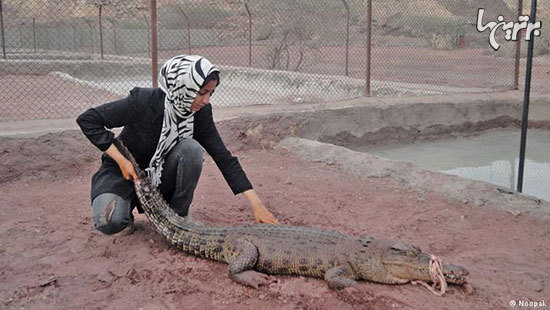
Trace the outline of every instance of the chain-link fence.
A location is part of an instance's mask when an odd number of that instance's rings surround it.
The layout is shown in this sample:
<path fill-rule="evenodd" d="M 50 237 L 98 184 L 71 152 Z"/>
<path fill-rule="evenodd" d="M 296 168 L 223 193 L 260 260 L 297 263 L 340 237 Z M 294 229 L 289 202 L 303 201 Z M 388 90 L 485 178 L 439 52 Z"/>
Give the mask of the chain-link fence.
<path fill-rule="evenodd" d="M 512 21 L 517 17 L 517 0 L 485 1 L 417 0 L 413 1 L 385 0 L 372 0 L 371 45 L 367 46 L 369 30 L 367 0 L 197 0 L 191 1 L 157 0 L 157 47 L 152 45 L 150 0 L 0 0 L 2 4 L 2 57 L 0 61 L 0 121 L 39 118 L 73 118 L 86 108 L 123 97 L 135 86 L 152 87 L 151 54 L 156 49 L 159 64 L 175 55 L 186 53 L 203 55 L 222 69 L 222 83 L 211 102 L 223 106 L 331 101 L 364 96 L 366 88 L 368 53 L 370 57 L 371 96 L 402 96 L 493 91 L 512 89 L 514 85 L 516 42 L 502 42 L 502 47 L 497 53 L 488 45 L 488 33 L 479 33 L 475 26 L 478 7 L 483 7 L 494 16 L 502 14 Z M 538 68 L 546 68 L 548 60 L 544 55 L 535 61 L 534 82 L 547 78 L 545 72 L 537 75 Z M 548 51 L 546 38 L 538 41 L 539 55 Z"/>

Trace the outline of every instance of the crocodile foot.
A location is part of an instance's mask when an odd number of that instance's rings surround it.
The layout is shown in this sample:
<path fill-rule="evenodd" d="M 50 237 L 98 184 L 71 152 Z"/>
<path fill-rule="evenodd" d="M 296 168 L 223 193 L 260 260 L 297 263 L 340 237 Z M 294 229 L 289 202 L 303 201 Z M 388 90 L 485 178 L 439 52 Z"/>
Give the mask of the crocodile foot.
<path fill-rule="evenodd" d="M 271 278 L 268 275 L 251 270 L 247 270 L 233 275 L 231 275 L 232 280 L 242 285 L 246 285 L 257 289 L 261 286 L 266 286 L 272 282 Z"/>

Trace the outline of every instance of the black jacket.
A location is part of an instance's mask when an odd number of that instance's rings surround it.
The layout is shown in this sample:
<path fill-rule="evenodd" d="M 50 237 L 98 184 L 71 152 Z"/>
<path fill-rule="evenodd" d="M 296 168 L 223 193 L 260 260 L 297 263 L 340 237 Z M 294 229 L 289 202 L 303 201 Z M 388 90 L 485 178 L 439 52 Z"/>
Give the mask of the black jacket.
<path fill-rule="evenodd" d="M 83 113 L 77 118 L 77 122 L 83 132 L 90 141 L 102 151 L 107 150 L 113 142 L 114 134 L 109 129 L 116 127 L 124 127 L 119 137 L 133 155 L 142 169 L 147 168 L 157 146 L 163 122 L 165 93 L 158 88 L 134 88 L 126 98 L 89 109 Z M 211 105 L 207 105 L 194 114 L 194 129 L 193 138 L 202 145 L 215 162 L 235 195 L 253 188 L 236 157 L 232 156 L 225 146 L 214 124 Z M 118 165 L 107 154 L 103 154 L 101 167 L 92 179 L 92 200 L 98 195 L 104 193 L 114 193 L 125 199 L 132 198 L 135 193 L 132 183 L 123 179 Z"/>

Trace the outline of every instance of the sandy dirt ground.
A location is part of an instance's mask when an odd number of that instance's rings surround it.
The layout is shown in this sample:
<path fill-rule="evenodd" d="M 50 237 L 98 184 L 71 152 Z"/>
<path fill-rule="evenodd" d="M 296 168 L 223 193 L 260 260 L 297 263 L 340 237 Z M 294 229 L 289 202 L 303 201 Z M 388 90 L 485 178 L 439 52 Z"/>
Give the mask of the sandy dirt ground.
<path fill-rule="evenodd" d="M 445 261 L 464 266 L 470 271 L 470 281 L 474 288 L 473 294 L 466 294 L 461 288 L 451 287 L 444 297 L 438 297 L 421 287 L 408 284 L 396 286 L 362 282 L 358 291 L 331 291 L 322 279 L 272 275 L 270 285 L 256 290 L 236 284 L 229 279 L 225 264 L 197 258 L 181 252 L 163 240 L 143 215 L 137 215 L 136 232 L 129 236 L 106 236 L 94 230 L 91 223 L 89 201 L 90 177 L 99 165 L 99 152 L 76 130 L 27 139 L 0 139 L 0 309 L 325 309 L 508 309 L 510 300 L 541 301 L 550 299 L 550 248 L 548 223 L 525 215 L 517 216 L 501 211 L 458 204 L 427 189 L 420 192 L 406 188 L 390 176 L 364 179 L 348 174 L 331 165 L 303 160 L 283 149 L 266 150 L 253 148 L 240 141 L 238 132 L 229 132 L 221 127 L 225 141 L 239 158 L 261 198 L 282 223 L 335 229 L 350 234 L 366 234 L 414 243 L 426 251 L 439 255 Z M 207 157 L 191 211 L 193 219 L 209 224 L 226 225 L 250 223 L 254 220 L 244 197 L 234 197 L 211 159 Z"/>

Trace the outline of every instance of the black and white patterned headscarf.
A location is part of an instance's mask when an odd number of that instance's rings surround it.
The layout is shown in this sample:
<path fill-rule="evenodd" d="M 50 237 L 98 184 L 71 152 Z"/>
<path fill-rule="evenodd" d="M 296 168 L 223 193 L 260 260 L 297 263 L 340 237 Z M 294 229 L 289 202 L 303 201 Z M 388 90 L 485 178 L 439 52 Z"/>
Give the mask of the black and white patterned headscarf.
<path fill-rule="evenodd" d="M 158 144 L 155 152 L 146 171 L 153 185 L 158 186 L 161 182 L 161 176 L 165 157 L 177 142 L 182 139 L 192 138 L 193 134 L 194 113 L 190 108 L 205 80 L 211 73 L 219 70 L 215 67 L 205 58 L 195 55 L 180 55 L 172 58 L 165 62 L 160 71 L 158 79 L 159 88 L 166 94 L 164 105 L 165 107 L 163 124 Z"/>

